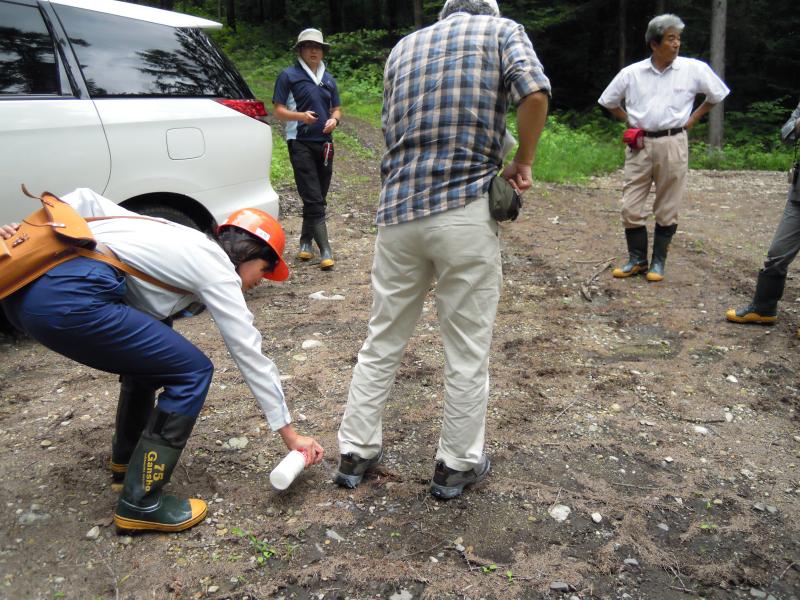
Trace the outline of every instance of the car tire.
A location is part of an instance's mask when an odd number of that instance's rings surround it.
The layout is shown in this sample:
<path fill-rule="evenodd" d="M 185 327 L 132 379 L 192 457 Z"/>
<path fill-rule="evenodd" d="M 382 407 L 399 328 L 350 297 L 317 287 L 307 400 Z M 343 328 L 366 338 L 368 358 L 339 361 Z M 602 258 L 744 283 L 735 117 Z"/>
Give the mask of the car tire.
<path fill-rule="evenodd" d="M 161 218 L 189 227 L 199 230 L 202 229 L 197 222 L 185 213 L 173 207 L 159 204 L 153 204 L 151 205 L 143 206 L 136 209 L 136 212 L 149 217 Z"/>

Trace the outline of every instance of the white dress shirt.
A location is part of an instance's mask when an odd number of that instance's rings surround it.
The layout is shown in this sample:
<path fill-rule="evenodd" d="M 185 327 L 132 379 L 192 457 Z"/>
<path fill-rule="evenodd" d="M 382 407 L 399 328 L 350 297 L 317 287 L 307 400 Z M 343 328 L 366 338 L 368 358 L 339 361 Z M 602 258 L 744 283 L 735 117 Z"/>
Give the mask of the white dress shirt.
<path fill-rule="evenodd" d="M 662 73 L 656 69 L 649 58 L 626 67 L 619 72 L 604 91 L 597 102 L 608 109 L 618 108 L 624 100 L 629 125 L 649 131 L 660 131 L 684 126 L 691 114 L 695 97 L 699 94 L 704 94 L 707 100 L 713 104 L 720 103 L 731 91 L 706 63 L 698 60 L 678 56 Z"/>
<path fill-rule="evenodd" d="M 89 225 L 98 243 L 105 244 L 124 262 L 166 283 L 191 292 L 191 296 L 177 294 L 127 274 L 126 304 L 161 320 L 198 300 L 206 305 L 218 328 L 231 355 L 265 415 L 272 430 L 277 430 L 292 421 L 284 398 L 278 369 L 274 363 L 262 353 L 262 336 L 253 324 L 253 316 L 247 307 L 241 288 L 242 282 L 229 258 L 218 244 L 198 231 L 167 220 L 135 219 L 113 219 L 93 221 Z M 81 188 L 61 198 L 84 217 L 107 216 L 139 216 L 86 188 Z"/>

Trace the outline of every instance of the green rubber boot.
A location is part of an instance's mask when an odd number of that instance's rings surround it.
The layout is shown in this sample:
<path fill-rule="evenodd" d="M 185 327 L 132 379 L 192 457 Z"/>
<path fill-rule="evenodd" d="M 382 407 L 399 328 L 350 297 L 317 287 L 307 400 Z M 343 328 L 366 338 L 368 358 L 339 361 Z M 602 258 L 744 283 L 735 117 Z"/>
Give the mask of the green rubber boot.
<path fill-rule="evenodd" d="M 116 414 L 115 431 L 112 440 L 112 450 L 110 464 L 112 476 L 112 489 L 117 492 L 122 491 L 122 486 L 132 453 L 153 411 L 155 403 L 155 391 L 138 383 L 135 378 L 123 375 L 120 379 L 120 392 Z"/>
<path fill-rule="evenodd" d="M 195 418 L 177 414 L 163 412 L 156 408 L 132 453 L 122 492 L 114 516 L 114 521 L 119 533 L 151 531 L 176 532 L 190 528 L 204 519 L 207 513 L 207 503 L 198 499 L 181 499 L 163 493 L 163 488 L 169 481 L 194 425 Z"/>
<path fill-rule="evenodd" d="M 321 220 L 314 225 L 314 238 L 320 249 L 320 268 L 323 270 L 329 270 L 333 268 L 335 263 L 328 238 L 326 223 L 324 220 Z"/>
<path fill-rule="evenodd" d="M 312 244 L 314 237 L 314 227 L 312 222 L 308 219 L 304 218 L 303 220 L 299 244 L 299 250 L 297 256 L 297 258 L 304 261 L 311 260 L 314 256 L 314 252 Z"/>
<path fill-rule="evenodd" d="M 629 254 L 629 261 L 621 267 L 615 268 L 612 273 L 613 277 L 618 278 L 625 278 L 640 274 L 646 273 L 648 269 L 647 253 L 648 245 L 647 229 L 644 225 L 639 227 L 629 228 L 625 228 L 625 236 Z"/>

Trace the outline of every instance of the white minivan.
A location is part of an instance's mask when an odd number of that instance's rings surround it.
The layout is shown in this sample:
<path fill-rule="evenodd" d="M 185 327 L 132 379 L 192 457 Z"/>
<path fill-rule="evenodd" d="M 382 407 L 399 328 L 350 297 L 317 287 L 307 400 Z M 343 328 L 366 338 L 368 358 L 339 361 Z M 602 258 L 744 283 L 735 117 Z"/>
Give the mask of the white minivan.
<path fill-rule="evenodd" d="M 209 231 L 237 208 L 257 207 L 277 217 L 280 205 L 269 178 L 273 139 L 263 103 L 256 100 L 238 71 L 201 30 L 222 25 L 201 18 L 113 0 L 0 0 L 0 224 L 18 220 L 38 207 L 20 192 L 20 183 L 36 194 L 46 190 L 58 195 L 86 186 L 130 209 Z"/>

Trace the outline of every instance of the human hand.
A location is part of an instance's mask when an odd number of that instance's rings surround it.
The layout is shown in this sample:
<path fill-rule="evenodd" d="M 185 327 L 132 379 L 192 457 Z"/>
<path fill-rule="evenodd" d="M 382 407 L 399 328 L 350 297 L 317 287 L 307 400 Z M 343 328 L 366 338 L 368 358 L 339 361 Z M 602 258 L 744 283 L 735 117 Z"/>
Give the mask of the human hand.
<path fill-rule="evenodd" d="M 292 425 L 288 424 L 278 430 L 286 446 L 290 450 L 297 450 L 303 452 L 306 457 L 306 466 L 309 466 L 320 463 L 324 455 L 324 449 L 314 438 L 297 434 Z"/>
<path fill-rule="evenodd" d="M 292 446 L 286 445 L 291 450 L 296 450 L 302 452 L 306 457 L 306 466 L 309 466 L 317 464 L 321 461 L 324 455 L 324 449 L 315 439 L 309 436 L 297 435 Z"/>
<path fill-rule="evenodd" d="M 334 130 L 338 125 L 338 123 L 336 119 L 335 118 L 331 118 L 326 121 L 323 131 L 324 134 L 328 134 Z"/>
<path fill-rule="evenodd" d="M 8 225 L 4 225 L 0 226 L 0 236 L 4 239 L 8 239 L 15 235 L 16 231 L 18 230 L 20 225 L 17 223 L 12 223 Z"/>
<path fill-rule="evenodd" d="M 306 124 L 310 125 L 314 124 L 317 120 L 317 114 L 313 111 L 306 111 L 301 114 L 301 121 Z"/>
<path fill-rule="evenodd" d="M 501 171 L 501 176 L 509 182 L 517 191 L 521 193 L 528 189 L 532 186 L 532 171 L 530 165 L 518 163 L 514 159 Z"/>

